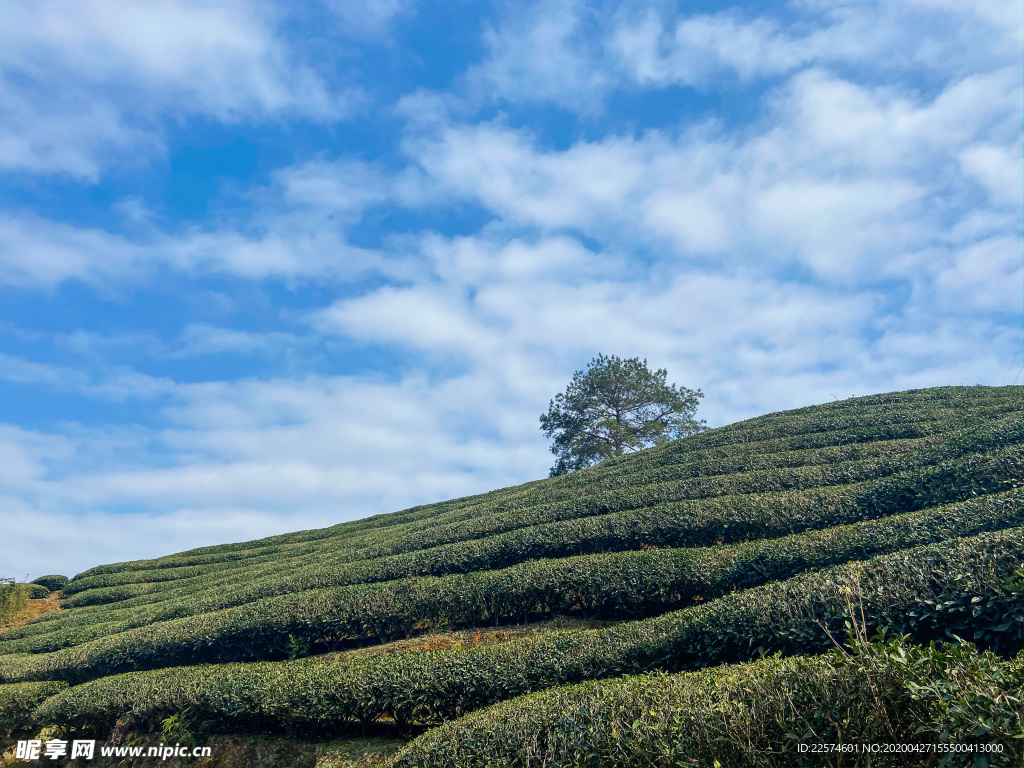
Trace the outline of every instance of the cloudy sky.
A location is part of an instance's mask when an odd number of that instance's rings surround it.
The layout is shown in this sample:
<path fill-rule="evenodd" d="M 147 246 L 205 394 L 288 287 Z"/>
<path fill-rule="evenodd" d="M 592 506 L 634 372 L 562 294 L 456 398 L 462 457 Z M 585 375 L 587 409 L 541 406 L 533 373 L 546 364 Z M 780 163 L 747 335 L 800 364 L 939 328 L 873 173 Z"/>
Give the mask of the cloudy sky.
<path fill-rule="evenodd" d="M 863 394 L 937 385 L 1019 383 L 1022 360 L 1022 20 L 1019 0 L 794 0 L 790 2 L 466 2 L 462 0 L 208 0 L 39 0 L 7 7 L 0 39 L 0 575 L 72 574 L 92 565 L 322 525 L 544 477 L 553 460 L 537 422 L 552 396 L 597 353 L 645 357 L 675 382 L 706 392 L 700 413 L 713 427 L 762 413 Z"/>

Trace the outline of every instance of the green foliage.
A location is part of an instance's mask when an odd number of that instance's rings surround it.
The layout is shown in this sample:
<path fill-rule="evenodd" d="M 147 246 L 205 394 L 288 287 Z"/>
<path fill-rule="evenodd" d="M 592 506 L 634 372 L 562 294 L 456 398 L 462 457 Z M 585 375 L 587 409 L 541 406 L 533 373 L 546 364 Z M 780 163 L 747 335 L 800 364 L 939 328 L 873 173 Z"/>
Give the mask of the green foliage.
<path fill-rule="evenodd" d="M 835 757 L 800 753 L 797 746 L 823 743 L 967 745 L 1001 751 L 981 753 L 991 765 L 1020 765 L 1024 759 L 1024 705 L 1019 694 L 1024 683 L 1024 657 L 1006 661 L 968 645 L 915 647 L 900 639 L 859 646 L 851 653 L 786 659 L 772 658 L 751 663 L 673 675 L 655 674 L 553 689 L 502 703 L 433 730 L 415 740 L 388 764 L 393 768 L 489 768 L 493 766 L 600 766 L 604 768 L 632 768 L 636 766 L 800 766 L 838 764 L 849 766 L 971 764 L 974 753 L 843 754 L 841 764 Z"/>
<path fill-rule="evenodd" d="M 43 585 L 50 592 L 64 589 L 67 585 L 69 581 L 68 577 L 61 575 L 46 575 L 33 580 L 33 584 Z"/>
<path fill-rule="evenodd" d="M 653 461 L 668 463 L 687 459 L 696 452 L 722 449 L 743 451 L 747 443 L 753 453 L 789 450 L 863 442 L 927 436 L 942 428 L 942 423 L 951 419 L 982 419 L 1021 408 L 1021 387 L 937 387 L 844 400 L 755 418 L 705 432 L 659 448 L 610 461 L 585 472 L 435 504 L 426 505 L 386 515 L 379 515 L 322 529 L 292 533 L 255 541 L 206 547 L 151 560 L 101 565 L 79 574 L 78 579 L 100 574 L 221 561 L 243 561 L 250 556 L 340 539 L 418 521 L 428 521 L 443 513 L 494 502 L 512 493 L 521 495 L 535 489 L 584 486 L 601 477 Z"/>
<path fill-rule="evenodd" d="M 993 491 L 1020 481 L 1022 457 L 1011 447 L 989 455 L 972 456 L 879 479 L 840 487 L 688 500 L 659 505 L 650 488 L 643 488 L 641 499 L 618 492 L 617 501 L 605 496 L 598 506 L 586 497 L 565 505 L 499 515 L 482 525 L 476 539 L 471 524 L 463 524 L 457 534 L 471 540 L 431 547 L 398 556 L 335 564 L 325 559 L 286 572 L 280 564 L 262 579 L 254 575 L 242 585 L 220 589 L 216 581 L 207 582 L 202 592 L 183 586 L 187 597 L 172 602 L 166 601 L 152 613 L 141 608 L 139 624 L 226 607 L 272 595 L 329 585 L 394 579 L 408 576 L 498 568 L 533 557 L 558 557 L 586 552 L 628 549 L 646 545 L 688 546 L 776 536 L 793 531 L 835 525 Z M 923 458 L 918 455 L 889 457 L 883 466 L 900 470 L 946 454 L 950 449 L 939 446 Z M 770 474 L 755 473 L 744 490 L 757 490 L 756 481 L 774 488 L 779 481 Z M 621 512 L 611 511 L 585 519 L 571 515 L 639 505 Z M 865 468 L 828 470 L 834 479 L 841 471 L 845 479 Z M 486 534 L 495 528 L 515 524 L 521 527 L 487 538 Z M 977 434 L 990 441 L 999 430 L 985 429 Z M 544 524 L 553 515 L 571 518 Z M 436 533 L 422 544 L 437 544 Z M 74 597 L 66 605 L 74 606 Z"/>
<path fill-rule="evenodd" d="M 0 673 L 7 679 L 42 674 L 77 681 L 133 670 L 199 663 L 307 657 L 313 641 L 321 648 L 356 642 L 385 642 L 439 627 L 455 628 L 544 619 L 557 614 L 577 614 L 594 618 L 624 618 L 649 616 L 811 570 L 929 543 L 1024 525 L 1024 499 L 1017 490 L 956 504 L 776 539 L 697 549 L 662 549 L 533 561 L 502 570 L 312 591 L 272 598 L 200 617 L 175 620 L 118 633 L 59 654 L 41 654 L 0 661 Z M 44 636 L 6 643 L 7 653 L 39 652 L 51 638 Z"/>
<path fill-rule="evenodd" d="M 600 355 L 591 361 L 586 371 L 576 371 L 564 394 L 558 394 L 551 402 L 548 412 L 540 417 L 541 428 L 547 437 L 555 437 L 551 450 L 559 459 L 550 471 L 552 477 L 588 467 L 606 459 L 660 444 L 696 433 L 705 428 L 705 423 L 694 418 L 702 391 L 666 384 L 667 370 L 661 369 L 652 372 L 645 361 Z"/>
<path fill-rule="evenodd" d="M 287 638 L 286 651 L 288 658 L 293 659 L 309 656 L 311 645 L 307 638 L 299 636 L 289 633 Z"/>
<path fill-rule="evenodd" d="M 1015 662 L 1003 663 L 993 654 L 978 654 L 972 644 L 946 644 L 939 648 L 932 644 L 926 648 L 909 645 L 899 639 L 870 645 L 857 659 L 862 669 L 882 666 L 905 688 L 909 700 L 905 706 L 916 715 L 914 736 L 941 743 L 957 740 L 966 743 L 998 744 L 1004 747 L 1002 762 L 1008 765 L 1024 763 L 1024 654 L 1019 654 Z"/>
<path fill-rule="evenodd" d="M 279 638 L 296 633 L 332 644 L 349 639 L 388 639 L 405 636 L 416 619 L 408 616 L 420 610 L 440 621 L 473 622 L 473 613 L 445 616 L 433 608 L 426 583 L 399 592 L 400 599 L 386 611 L 375 610 L 373 591 L 365 600 L 357 590 L 341 590 L 330 603 L 307 591 L 327 584 L 375 582 L 450 572 L 500 569 L 535 557 L 561 557 L 650 546 L 696 546 L 784 535 L 796 531 L 830 527 L 997 490 L 1003 484 L 1020 482 L 1020 418 L 1013 413 L 966 430 L 958 429 L 920 451 L 881 453 L 866 461 L 751 472 L 703 479 L 689 491 L 684 480 L 670 488 L 703 497 L 642 507 L 660 497 L 644 485 L 639 496 L 630 488 L 526 510 L 511 508 L 488 517 L 451 526 L 450 531 L 469 540 L 430 547 L 445 538 L 440 525 L 395 544 L 400 534 L 370 549 L 369 555 L 427 544 L 427 548 L 392 556 L 338 563 L 318 561 L 288 572 L 283 563 L 268 567 L 271 573 L 238 586 L 207 581 L 202 591 L 183 585 L 187 597 L 107 612 L 64 611 L 61 620 L 45 621 L 3 635 L 0 652 L 50 651 L 188 615 L 207 614 L 195 627 L 199 637 L 210 631 L 222 639 L 215 646 L 205 641 L 195 651 L 182 623 L 157 638 L 164 647 L 182 645 L 182 660 L 165 663 L 193 663 L 204 658 L 282 658 L 288 654 Z M 573 603 L 549 604 L 545 595 L 510 589 L 505 607 L 488 595 L 485 621 L 506 621 L 554 610 L 573 610 Z M 256 624 L 238 622 L 253 632 L 237 642 L 217 629 L 219 617 L 209 612 L 246 602 L 245 616 L 266 615 Z M 614 610 L 641 615 L 673 607 L 667 598 L 642 596 L 638 606 L 627 601 Z M 119 654 L 123 670 L 156 651 L 129 636 L 118 642 L 133 651 Z M 577 602 L 582 610 L 610 616 L 607 598 L 585 592 Z M 888 476 L 834 488 L 817 488 L 813 485 L 896 471 Z M 1007 444 L 1007 449 L 962 456 L 963 451 Z M 652 582 L 652 594 L 671 591 L 663 580 Z M 796 485 L 798 490 L 758 493 L 748 491 Z M 252 601 L 283 593 L 288 596 L 266 605 Z M 730 496 L 709 496 L 718 489 L 749 492 Z M 309 615 L 296 627 L 289 612 Z M 570 598 L 576 593 L 570 581 L 560 578 Z M 639 508 L 594 513 L 638 504 Z M 371 617 L 366 621 L 350 621 L 352 615 Z M 328 606 L 309 614 L 308 605 Z M 388 587 L 382 593 L 392 598 L 396 589 Z M 450 595 L 447 581 L 436 585 Z M 569 519 L 545 523 L 552 515 Z M 956 459 L 930 464 L 945 457 L 960 455 Z M 116 653 L 110 645 L 99 655 Z M 452 614 L 462 611 L 456 599 Z"/>
<path fill-rule="evenodd" d="M 46 682 L 32 682 L 7 685 L 0 685 L 0 737 L 9 737 L 13 733 L 31 729 L 36 723 L 32 716 L 35 710 L 44 700 L 69 687 L 65 682 L 48 681 Z"/>
<path fill-rule="evenodd" d="M 12 581 L 0 582 L 0 626 L 10 621 L 23 611 L 29 598 L 29 590 L 26 585 L 16 583 Z"/>
<path fill-rule="evenodd" d="M 403 724 L 440 722 L 515 696 L 560 684 L 645 671 L 689 669 L 747 660 L 778 651 L 788 655 L 822 653 L 832 646 L 831 636 L 841 636 L 851 609 L 863 616 L 867 628 L 888 627 L 892 632 L 909 634 L 917 642 L 962 637 L 1004 654 L 1024 646 L 1024 597 L 1002 588 L 1020 561 L 1024 530 L 1018 528 L 909 550 L 794 577 L 655 618 L 599 630 L 560 632 L 477 648 L 352 659 L 324 656 L 288 661 L 172 668 L 107 677 L 74 687 L 43 703 L 38 718 L 65 726 L 109 728 L 125 710 L 156 722 L 187 706 L 199 717 L 251 728 L 301 727 L 369 721 L 385 715 Z"/>

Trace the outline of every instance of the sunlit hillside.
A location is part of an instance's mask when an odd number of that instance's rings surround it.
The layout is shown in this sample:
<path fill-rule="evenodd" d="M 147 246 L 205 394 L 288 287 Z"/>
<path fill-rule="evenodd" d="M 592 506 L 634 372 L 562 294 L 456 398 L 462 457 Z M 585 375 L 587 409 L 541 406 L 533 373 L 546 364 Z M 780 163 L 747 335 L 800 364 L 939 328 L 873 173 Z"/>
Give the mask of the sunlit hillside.
<path fill-rule="evenodd" d="M 304 743 L 390 739 L 387 760 L 395 766 L 586 765 L 797 765 L 799 743 L 854 741 L 1002 744 L 988 764 L 1021 764 L 1021 702 L 1005 696 L 1024 682 L 1024 596 L 1019 588 L 1024 537 L 1022 387 L 949 387 L 861 397 L 755 418 L 558 477 L 316 530 L 93 568 L 74 577 L 63 591 L 62 608 L 0 633 L 0 735 L 23 739 L 42 730 L 106 740 L 112 733 L 187 735 L 200 743 L 223 734 L 277 734 Z M 920 647 L 934 640 L 974 642 L 953 652 Z M 949 678 L 961 688 L 932 694 L 929 681 Z M 947 701 L 989 701 L 986 711 L 941 704 Z M 907 763 L 939 764 L 943 754 L 907 756 Z M 882 628 L 889 640 L 866 643 Z"/>

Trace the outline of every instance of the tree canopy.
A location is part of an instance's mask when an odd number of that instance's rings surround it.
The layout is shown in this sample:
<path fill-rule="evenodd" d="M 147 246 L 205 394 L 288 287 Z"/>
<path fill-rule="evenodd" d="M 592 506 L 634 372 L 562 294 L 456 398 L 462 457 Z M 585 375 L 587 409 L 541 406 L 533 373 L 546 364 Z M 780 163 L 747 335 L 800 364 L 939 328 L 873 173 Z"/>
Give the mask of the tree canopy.
<path fill-rule="evenodd" d="M 667 369 L 650 370 L 645 359 L 599 355 L 590 362 L 586 371 L 577 371 L 565 392 L 554 396 L 547 413 L 540 416 L 540 425 L 546 436 L 555 440 L 550 450 L 559 458 L 549 473 L 554 476 L 591 466 L 611 457 L 653 446 L 706 429 L 705 421 L 695 420 L 696 409 L 703 395 L 701 391 L 666 383 Z"/>

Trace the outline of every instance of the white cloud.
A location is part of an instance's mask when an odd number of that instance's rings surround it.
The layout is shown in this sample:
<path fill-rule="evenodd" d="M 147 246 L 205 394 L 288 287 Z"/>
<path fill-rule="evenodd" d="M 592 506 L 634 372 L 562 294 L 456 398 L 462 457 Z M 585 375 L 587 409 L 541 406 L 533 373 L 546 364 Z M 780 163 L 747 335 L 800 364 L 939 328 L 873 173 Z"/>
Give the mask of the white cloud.
<path fill-rule="evenodd" d="M 50 388 L 58 392 L 74 392 L 93 397 L 116 401 L 131 399 L 147 399 L 167 394 L 174 390 L 174 383 L 169 379 L 150 376 L 122 366 L 111 366 L 101 377 L 94 377 L 78 369 L 63 365 L 39 363 L 0 352 L 0 381 L 21 385 L 36 385 Z"/>
<path fill-rule="evenodd" d="M 361 98 L 353 88 L 331 88 L 279 38 L 277 13 L 264 3 L 242 3 L 226 0 L 211 4 L 180 0 L 159 0 L 142 5 L 94 0 L 43 0 L 9 9 L 0 33 L 0 140 L 0 167 L 37 173 L 61 173 L 96 181 L 106 163 L 140 154 L 145 156 L 161 146 L 160 120 L 202 115 L 228 122 L 281 115 L 318 120 L 334 120 L 348 115 Z"/>
<path fill-rule="evenodd" d="M 6 571 L 76 571 L 102 561 L 156 555 L 205 544 L 323 525 L 524 481 L 543 475 L 550 460 L 536 421 L 551 396 L 597 351 L 646 357 L 653 366 L 668 367 L 671 379 L 708 393 L 701 413 L 715 425 L 763 412 L 882 390 L 998 379 L 1006 367 L 1001 355 L 1019 346 L 1019 331 L 1001 331 L 981 320 L 962 321 L 884 310 L 884 293 L 812 285 L 738 270 L 664 269 L 615 278 L 626 262 L 616 252 L 590 252 L 564 236 L 508 240 L 494 233 L 470 238 L 429 237 L 422 250 L 432 276 L 401 288 L 390 286 L 335 302 L 313 319 L 322 332 L 353 342 L 460 360 L 457 370 L 431 373 L 429 364 L 393 378 L 373 374 L 179 383 L 153 381 L 151 417 L 159 426 L 118 433 L 81 427 L 56 435 L 0 430 L 0 457 L 8 457 L 2 492 L 33 521 L 62 526 L 60 534 L 47 540 L 34 529 L 12 529 L 15 540 L 28 542 L 3 558 Z M 141 391 L 123 374 L 109 382 L 88 382 L 81 394 Z M 222 329 L 196 326 L 182 335 L 200 344 L 234 339 Z M 991 284 L 992 276 L 972 272 L 967 291 Z M 56 387 L 53 375 L 38 384 Z"/>
<path fill-rule="evenodd" d="M 7 540 L 18 542 L 18 548 L 5 547 L 0 554 L 0 574 L 22 578 L 27 574 L 32 579 L 52 572 L 72 576 L 97 564 L 132 559 L 156 557 L 176 551 L 278 534 L 301 529 L 324 526 L 334 522 L 329 515 L 275 515 L 259 509 L 204 507 L 157 515 L 149 515 L 98 511 L 86 514 L 71 514 L 41 510 L 18 499 L 0 497 L 0 505 L 5 511 L 5 533 Z"/>
<path fill-rule="evenodd" d="M 709 15 L 697 15 L 680 20 L 671 34 L 667 35 L 660 17 L 651 10 L 636 21 L 621 25 L 611 33 L 609 46 L 617 55 L 622 66 L 641 84 L 679 83 L 691 86 L 701 86 L 725 71 L 746 80 L 784 73 L 812 59 L 813 55 L 803 45 L 781 33 L 777 25 L 765 19 L 741 20 L 732 12 Z"/>
<path fill-rule="evenodd" d="M 544 231 L 577 230 L 621 248 L 644 246 L 670 260 L 680 256 L 770 267 L 796 262 L 823 280 L 870 281 L 882 276 L 914 280 L 916 262 L 906 258 L 938 238 L 950 241 L 961 217 L 978 215 L 977 207 L 965 204 L 963 193 L 968 178 L 982 180 L 1002 204 L 1021 186 L 1017 163 L 1000 168 L 997 158 L 1009 158 L 1019 148 L 1021 88 L 1019 74 L 1005 69 L 958 79 L 930 99 L 889 87 L 866 87 L 816 69 L 800 73 L 770 95 L 772 121 L 736 134 L 710 122 L 672 134 L 654 132 L 638 137 L 609 136 L 592 142 L 580 141 L 563 150 L 549 150 L 525 130 L 508 128 L 500 119 L 475 125 L 434 119 L 425 124 L 414 123 L 405 148 L 441 190 L 483 204 L 510 226 L 537 227 Z"/>
<path fill-rule="evenodd" d="M 1024 267 L 1021 256 L 1024 251 L 1024 240 L 1019 236 L 1001 236 L 977 242 L 954 253 L 953 263 L 936 275 L 936 287 L 947 308 L 954 306 L 968 306 L 983 311 L 999 311 L 1021 315 L 1024 310 L 1024 297 L 1020 288 L 1024 283 Z"/>
<path fill-rule="evenodd" d="M 708 393 L 701 412 L 712 424 L 856 394 L 953 383 L 1008 383 L 1018 364 L 1022 329 L 1004 318 L 1021 310 L 1021 77 L 1006 61 L 1008 40 L 1019 48 L 1020 22 L 1000 4 L 804 1 L 812 20 L 798 25 L 733 12 L 680 18 L 560 2 L 500 23 L 486 35 L 487 57 L 463 82 L 473 98 L 416 92 L 398 106 L 408 125 L 403 147 L 409 167 L 397 171 L 350 158 L 321 158 L 276 172 L 267 188 L 249 194 L 256 214 L 172 233 L 159 230 L 149 212 L 129 202 L 130 236 L 22 215 L 0 220 L 0 283 L 51 290 L 67 279 L 122 291 L 171 269 L 192 277 L 221 276 L 346 288 L 289 318 L 304 327 L 256 332 L 187 320 L 162 341 L 147 330 L 104 337 L 86 328 L 58 339 L 64 347 L 97 359 L 140 346 L 163 360 L 234 353 L 280 358 L 313 346 L 343 350 L 327 374 L 312 364 L 259 378 L 188 383 L 114 366 L 101 376 L 12 356 L 0 357 L 0 377 L 10 384 L 109 400 L 145 399 L 148 425 L 113 429 L 64 423 L 57 434 L 0 428 L 0 503 L 18 522 L 0 572 L 75 571 L 93 564 L 330 523 L 537 478 L 551 462 L 536 421 L 550 399 L 596 352 L 645 357 L 676 381 Z M 81 67 L 83 83 L 107 87 L 117 66 L 140 59 L 133 82 L 159 84 L 141 114 L 152 116 L 181 104 L 223 120 L 299 114 L 318 119 L 330 110 L 295 84 L 296 66 L 260 5 L 250 17 L 231 4 L 198 7 L 178 2 L 167 13 L 214 12 L 210 28 L 194 40 L 177 40 L 172 23 L 151 49 L 130 40 L 102 12 L 81 31 L 44 28 L 11 55 L 47 74 L 33 52 L 57 45 Z M 710 88 L 772 77 L 758 118 L 742 126 L 711 120 L 644 132 L 607 133 L 557 148 L 508 117 L 478 122 L 472 111 L 482 99 L 556 103 L 594 119 L 610 90 L 685 84 Z M 93 176 L 100 163 L 97 145 L 153 141 L 154 129 L 102 101 L 80 144 L 42 132 L 35 150 L 40 167 Z M 455 211 L 465 200 L 485 208 L 494 219 L 465 237 L 415 230 L 374 249 L 353 246 L 348 235 L 373 208 Z M 340 16 L 382 35 L 408 4 L 338 5 Z M 936 9 L 959 22 L 907 37 L 907 19 Z M 998 32 L 988 47 L 960 45 L 983 29 Z M 377 357 L 398 361 L 379 373 L 355 372 Z M 214 74 L 200 85 L 184 55 Z M 253 39 L 235 40 L 235 18 Z"/>
<path fill-rule="evenodd" d="M 1019 139 L 1016 144 L 1008 146 L 984 142 L 971 145 L 962 151 L 959 158 L 965 172 L 979 181 L 984 187 L 994 202 L 1019 209 L 1024 201 L 1024 146 Z"/>
<path fill-rule="evenodd" d="M 399 18 L 411 13 L 415 5 L 414 0 L 323 0 L 324 4 L 337 16 L 343 33 L 356 37 L 378 37 L 387 33 L 390 26 Z"/>
<path fill-rule="evenodd" d="M 19 287 L 50 289 L 67 280 L 80 281 L 109 292 L 150 279 L 162 268 L 193 274 L 225 274 L 256 280 L 268 278 L 346 280 L 372 272 L 392 275 L 404 273 L 407 268 L 400 258 L 384 257 L 381 253 L 350 244 L 345 229 L 359 220 L 363 209 L 381 200 L 381 193 L 339 176 L 326 180 L 312 179 L 306 169 L 297 169 L 296 178 L 289 177 L 257 195 L 264 203 L 252 221 L 225 222 L 168 234 L 147 224 L 131 236 L 98 228 L 76 226 L 25 213 L 18 216 L 0 214 L 0 283 Z"/>
<path fill-rule="evenodd" d="M 868 76 L 891 81 L 892 74 L 932 70 L 948 77 L 958 73 L 1017 65 L 1022 35 L 1019 8 L 1010 1 L 960 3 L 953 0 L 859 0 L 841 3 L 812 0 L 793 1 L 778 18 L 729 8 L 715 13 L 688 13 L 667 3 L 564 2 L 511 5 L 502 21 L 484 35 L 488 55 L 466 76 L 473 101 L 547 102 L 589 117 L 603 112 L 606 97 L 617 88 L 662 88 L 673 84 L 705 90 L 787 76 L 807 67 L 855 66 Z M 982 37 L 989 42 L 983 47 L 975 43 Z M 781 20 L 795 14 L 800 21 Z"/>
<path fill-rule="evenodd" d="M 524 7 L 520 4 L 511 4 L 508 13 L 498 28 L 488 28 L 483 35 L 488 54 L 484 62 L 465 73 L 466 84 L 477 100 L 485 101 L 496 98 L 517 102 L 554 102 L 584 114 L 591 114 L 601 110 L 600 97 L 615 84 L 611 73 L 600 64 L 601 53 L 591 34 L 593 12 L 589 5 L 575 0 L 560 0 Z"/>
<path fill-rule="evenodd" d="M 48 288 L 68 279 L 76 279 L 100 282 L 115 275 L 122 279 L 143 264 L 144 260 L 134 246 L 122 237 L 94 229 L 85 229 L 46 220 L 27 214 L 16 216 L 0 214 L 0 282 L 16 286 L 36 286 Z"/>

